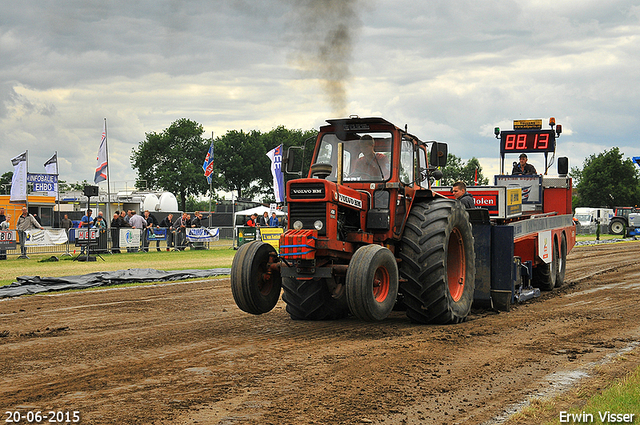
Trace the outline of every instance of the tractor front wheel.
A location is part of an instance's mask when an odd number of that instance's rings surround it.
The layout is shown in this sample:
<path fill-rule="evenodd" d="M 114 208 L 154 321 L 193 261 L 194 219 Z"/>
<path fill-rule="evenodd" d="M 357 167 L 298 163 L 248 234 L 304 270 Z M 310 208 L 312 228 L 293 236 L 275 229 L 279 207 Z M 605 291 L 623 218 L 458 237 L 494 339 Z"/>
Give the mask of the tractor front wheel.
<path fill-rule="evenodd" d="M 350 261 L 346 276 L 346 297 L 351 313 L 362 320 L 369 321 L 380 321 L 385 319 L 392 310 L 395 304 L 398 292 L 398 269 L 396 260 L 392 252 L 387 248 L 377 245 L 365 245 L 357 250 Z"/>
<path fill-rule="evenodd" d="M 234 299 L 238 307 L 245 312 L 257 315 L 271 311 L 278 301 L 281 290 L 281 278 L 279 273 L 275 273 L 270 270 L 270 265 L 278 259 L 275 249 L 270 245 L 261 241 L 254 241 L 241 246 L 234 257 L 231 270 L 231 288 Z"/>

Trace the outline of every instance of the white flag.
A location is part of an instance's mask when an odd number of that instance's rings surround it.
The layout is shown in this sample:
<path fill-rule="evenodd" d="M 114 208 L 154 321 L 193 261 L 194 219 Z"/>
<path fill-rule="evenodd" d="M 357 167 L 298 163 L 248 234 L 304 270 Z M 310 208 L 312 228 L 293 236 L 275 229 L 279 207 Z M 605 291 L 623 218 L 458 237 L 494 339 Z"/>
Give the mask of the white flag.
<path fill-rule="evenodd" d="M 58 173 L 57 154 L 58 153 L 54 153 L 54 154 L 49 160 L 45 162 L 44 166 L 46 174 L 56 175 L 57 177 Z M 53 191 L 48 191 L 48 196 L 55 196 L 57 201 L 58 189 L 58 184 L 56 180 L 53 187 Z"/>
<path fill-rule="evenodd" d="M 14 169 L 12 180 L 10 195 L 10 202 L 18 202 L 22 201 L 26 202 L 27 198 L 27 153 L 26 151 L 21 154 L 11 159 Z"/>
<path fill-rule="evenodd" d="M 270 158 L 271 162 L 271 170 L 273 178 L 274 192 L 275 200 L 280 203 L 284 202 L 284 175 L 281 167 L 282 163 L 282 152 L 283 146 L 282 144 L 269 151 L 266 155 Z"/>
<path fill-rule="evenodd" d="M 106 125 L 106 118 L 104 124 L 104 129 L 102 135 L 101 142 L 99 148 L 97 160 L 97 165 L 94 178 L 94 183 L 98 184 L 98 183 L 107 179 L 107 148 Z"/>

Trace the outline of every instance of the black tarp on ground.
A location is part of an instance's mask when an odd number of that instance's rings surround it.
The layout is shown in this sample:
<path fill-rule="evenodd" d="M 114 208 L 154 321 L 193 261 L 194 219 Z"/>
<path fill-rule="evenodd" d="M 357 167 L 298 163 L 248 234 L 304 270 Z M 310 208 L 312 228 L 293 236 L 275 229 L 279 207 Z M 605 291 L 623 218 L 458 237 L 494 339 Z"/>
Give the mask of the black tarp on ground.
<path fill-rule="evenodd" d="M 9 285 L 0 287 L 0 298 L 16 297 L 23 295 L 74 289 L 82 289 L 128 283 L 170 281 L 194 278 L 206 278 L 230 274 L 230 268 L 224 268 L 200 270 L 195 269 L 189 270 L 161 271 L 163 270 L 149 269 L 132 269 L 94 273 L 83 275 L 61 277 L 17 276 L 17 281 Z"/>

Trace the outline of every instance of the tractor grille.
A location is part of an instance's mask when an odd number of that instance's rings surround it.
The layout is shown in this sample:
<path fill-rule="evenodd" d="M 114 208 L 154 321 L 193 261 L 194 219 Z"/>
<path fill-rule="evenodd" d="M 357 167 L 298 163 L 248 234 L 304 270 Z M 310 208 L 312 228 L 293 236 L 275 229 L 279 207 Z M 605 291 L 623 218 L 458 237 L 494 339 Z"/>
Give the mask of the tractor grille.
<path fill-rule="evenodd" d="M 314 222 L 320 220 L 324 225 L 320 231 L 318 231 L 318 235 L 326 235 L 327 220 L 326 219 L 326 203 L 323 202 L 319 203 L 289 203 L 289 228 L 293 228 L 293 224 L 297 221 L 301 221 L 303 224 L 303 229 L 314 229 Z"/>
<path fill-rule="evenodd" d="M 290 187 L 290 194 L 289 192 L 290 199 L 323 199 L 325 196 L 325 187 L 324 183 L 315 183 L 311 184 L 307 183 L 292 183 Z"/>

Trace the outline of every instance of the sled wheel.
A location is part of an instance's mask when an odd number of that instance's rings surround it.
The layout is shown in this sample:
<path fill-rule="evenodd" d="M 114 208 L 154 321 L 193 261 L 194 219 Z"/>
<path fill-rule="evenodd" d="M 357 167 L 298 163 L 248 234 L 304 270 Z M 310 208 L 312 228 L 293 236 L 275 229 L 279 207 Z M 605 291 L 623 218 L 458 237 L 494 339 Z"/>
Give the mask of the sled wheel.
<path fill-rule="evenodd" d="M 346 276 L 346 297 L 349 308 L 353 315 L 364 321 L 380 321 L 385 319 L 394 307 L 398 291 L 398 269 L 396 260 L 392 252 L 388 249 L 379 245 L 365 245 L 357 250 L 350 261 Z"/>
<path fill-rule="evenodd" d="M 405 280 L 400 289 L 404 296 L 404 303 L 407 307 L 406 314 L 413 322 L 445 324 L 463 322 L 471 309 L 475 285 L 475 260 L 474 241 L 468 214 L 460 202 L 447 199 L 434 199 L 414 204 L 407 220 L 402 240 L 400 255 L 400 272 Z"/>
<path fill-rule="evenodd" d="M 269 271 L 269 266 L 278 259 L 274 247 L 261 241 L 254 241 L 241 246 L 234 257 L 231 270 L 231 286 L 234 299 L 238 307 L 245 312 L 257 315 L 271 311 L 279 299 L 281 288 L 281 276 Z"/>
<path fill-rule="evenodd" d="M 282 282 L 283 290 L 283 300 L 286 304 L 286 310 L 292 319 L 297 320 L 332 320 L 344 318 L 348 316 L 349 310 L 346 301 L 344 290 L 344 285 L 338 282 L 334 279 L 310 279 L 306 280 L 291 278 L 283 278 Z"/>
<path fill-rule="evenodd" d="M 550 291 L 555 288 L 558 268 L 558 252 L 557 245 L 555 242 L 552 246 L 552 261 L 548 263 L 543 262 L 537 265 L 533 270 L 532 285 L 546 291 Z"/>
<path fill-rule="evenodd" d="M 564 232 L 561 237 L 560 247 L 559 248 L 557 262 L 557 268 L 556 281 L 555 286 L 560 287 L 564 285 L 566 267 L 567 245 L 566 237 Z"/>

